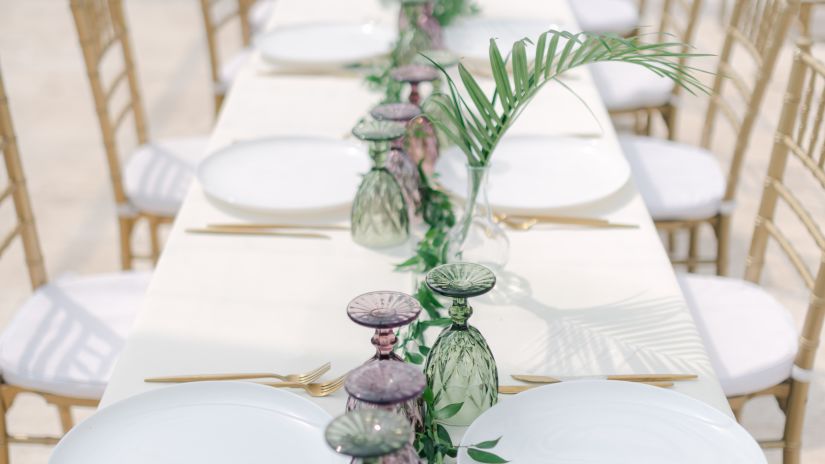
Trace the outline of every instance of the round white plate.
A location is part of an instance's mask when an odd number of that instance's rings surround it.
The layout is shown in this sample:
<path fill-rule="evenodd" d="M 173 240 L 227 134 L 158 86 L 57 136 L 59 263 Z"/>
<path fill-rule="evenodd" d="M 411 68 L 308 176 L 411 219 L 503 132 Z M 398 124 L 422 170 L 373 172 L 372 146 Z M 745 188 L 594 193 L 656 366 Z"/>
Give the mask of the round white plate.
<path fill-rule="evenodd" d="M 462 446 L 502 437 L 497 446 L 492 451 L 510 462 L 522 464 L 605 464 L 683 464 L 754 464 L 767 462 L 756 441 L 733 419 L 703 402 L 669 390 L 636 383 L 612 381 L 571 381 L 537 388 L 506 399 L 484 413 L 469 427 L 462 440 Z M 458 457 L 458 464 L 474 463 L 463 448 Z"/>
<path fill-rule="evenodd" d="M 371 168 L 366 148 L 357 143 L 325 138 L 295 137 L 279 137 L 234 143 L 210 155 L 198 167 L 197 176 L 206 193 L 213 198 L 236 207 L 262 212 L 293 212 L 337 209 L 348 206 L 355 196 L 362 175 Z"/>
<path fill-rule="evenodd" d="M 310 67 L 344 66 L 363 62 L 389 53 L 397 33 L 390 27 L 373 23 L 312 23 L 280 27 L 260 37 L 256 43 L 264 58 L 277 64 Z"/>
<path fill-rule="evenodd" d="M 589 139 L 540 136 L 512 136 L 503 139 L 492 156 L 488 183 L 489 201 L 497 209 L 513 213 L 526 213 L 571 207 L 592 202 L 611 195 L 624 186 L 630 177 L 630 168 L 624 157 L 614 153 L 609 153 L 602 141 Z M 441 154 L 436 167 L 440 182 L 447 190 L 464 199 L 467 193 L 466 156 L 455 146 Z"/>
<path fill-rule="evenodd" d="M 140 394 L 102 409 L 70 431 L 56 447 L 49 462 L 53 464 L 170 464 L 191 463 L 206 464 L 282 462 L 303 463 L 343 463 L 348 461 L 330 450 L 323 437 L 324 428 L 332 417 L 309 400 L 288 392 L 246 382 L 199 382 L 173 386 Z"/>
<path fill-rule="evenodd" d="M 551 20 L 489 18 L 475 17 L 460 20 L 444 29 L 444 41 L 446 48 L 461 58 L 484 63 L 489 62 L 489 38 L 496 38 L 503 57 L 506 57 L 515 42 L 524 38 L 528 38 L 534 42 L 540 34 L 549 30 L 560 30 L 560 26 Z M 528 58 L 532 60 L 535 54 L 531 45 L 527 42 Z"/>

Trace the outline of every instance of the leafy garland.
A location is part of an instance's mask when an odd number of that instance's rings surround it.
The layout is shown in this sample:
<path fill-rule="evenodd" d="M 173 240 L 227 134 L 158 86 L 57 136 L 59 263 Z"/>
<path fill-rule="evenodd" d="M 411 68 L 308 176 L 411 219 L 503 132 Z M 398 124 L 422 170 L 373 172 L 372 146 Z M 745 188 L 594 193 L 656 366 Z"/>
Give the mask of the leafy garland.
<path fill-rule="evenodd" d="M 421 203 L 417 212 L 428 226 L 428 230 L 417 245 L 415 255 L 397 266 L 396 271 L 408 271 L 423 274 L 446 262 L 446 246 L 448 234 L 456 221 L 453 205 L 448 195 L 438 189 L 419 164 Z M 435 408 L 433 393 L 428 387 L 422 395 L 424 425 L 422 431 L 417 431 L 414 444 L 419 456 L 432 464 L 443 464 L 447 458 L 455 458 L 461 446 L 454 445 L 448 431 L 438 421 L 450 418 L 459 412 L 463 403 L 452 404 L 440 409 Z M 446 327 L 453 321 L 443 315 L 444 306 L 426 284 L 419 283 L 414 295 L 421 305 L 426 315 L 411 323 L 400 336 L 396 350 L 401 352 L 407 362 L 417 365 L 424 364 L 431 348 L 425 344 L 424 333 L 432 327 Z M 388 60 L 373 67 L 365 78 L 369 87 L 383 93 L 382 103 L 400 102 L 403 85 L 390 77 L 391 70 L 400 65 L 402 52 L 409 38 L 402 35 L 395 43 Z M 435 0 L 434 17 L 444 27 L 459 16 L 478 13 L 479 9 L 473 0 Z M 486 441 L 464 447 L 471 458 L 477 462 L 493 464 L 507 463 L 508 461 L 489 451 L 497 445 L 501 437 L 497 439 Z"/>

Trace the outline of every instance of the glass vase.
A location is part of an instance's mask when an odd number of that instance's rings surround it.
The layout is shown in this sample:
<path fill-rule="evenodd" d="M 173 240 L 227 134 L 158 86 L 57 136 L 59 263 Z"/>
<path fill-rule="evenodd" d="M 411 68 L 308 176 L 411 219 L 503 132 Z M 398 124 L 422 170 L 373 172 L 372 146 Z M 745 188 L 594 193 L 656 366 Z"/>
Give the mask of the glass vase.
<path fill-rule="evenodd" d="M 473 311 L 466 298 L 482 295 L 495 286 L 495 275 L 486 267 L 471 263 L 443 264 L 430 271 L 426 277 L 426 285 L 436 293 L 454 299 L 448 313 L 453 323 L 439 335 L 428 356 L 424 372 L 434 398 L 434 408 L 438 410 L 452 404 L 463 403 L 458 413 L 451 417 L 438 421 L 446 425 L 467 426 L 484 411 L 494 405 L 498 398 L 498 374 L 494 357 L 484 338 L 478 330 L 467 322 Z"/>
<path fill-rule="evenodd" d="M 351 234 L 355 242 L 366 247 L 379 248 L 401 245 L 410 238 L 410 205 L 407 204 L 402 187 L 394 176 L 385 168 L 390 148 L 390 142 L 404 135 L 406 129 L 402 125 L 385 121 L 373 121 L 360 124 L 353 129 L 353 134 L 360 139 L 369 142 L 369 153 L 373 163 L 371 170 L 364 176 L 356 194 L 351 211 Z"/>
<path fill-rule="evenodd" d="M 488 201 L 487 190 L 489 167 L 485 166 L 467 166 L 467 181 L 468 189 L 462 217 L 448 233 L 447 258 L 449 262 L 458 262 L 465 261 L 477 263 L 496 269 L 502 269 L 508 261 L 509 253 L 509 241 L 502 227 L 493 220 L 492 211 Z"/>

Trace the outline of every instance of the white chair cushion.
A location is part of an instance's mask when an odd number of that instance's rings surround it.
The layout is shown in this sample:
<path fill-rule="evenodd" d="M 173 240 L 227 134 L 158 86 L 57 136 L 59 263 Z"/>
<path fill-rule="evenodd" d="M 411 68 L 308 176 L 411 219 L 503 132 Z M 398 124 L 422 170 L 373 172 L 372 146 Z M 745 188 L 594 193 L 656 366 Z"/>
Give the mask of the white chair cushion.
<path fill-rule="evenodd" d="M 140 210 L 160 215 L 171 216 L 176 214 L 190 185 L 196 165 L 205 157 L 208 141 L 207 137 L 191 137 L 189 138 L 172 138 L 149 143 L 139 147 L 124 166 L 123 175 L 124 189 L 132 204 Z"/>
<path fill-rule="evenodd" d="M 622 111 L 663 106 L 670 101 L 675 84 L 670 79 L 659 76 L 642 66 L 630 63 L 616 62 L 594 63 L 590 68 L 596 85 L 607 109 L 611 111 Z"/>
<path fill-rule="evenodd" d="M 569 3 L 582 30 L 587 32 L 602 33 L 612 33 L 624 35 L 633 31 L 639 25 L 639 15 L 638 8 L 634 0 L 574 0 Z"/>
<path fill-rule="evenodd" d="M 252 56 L 252 48 L 244 48 L 234 55 L 221 67 L 219 75 L 220 80 L 217 85 L 216 93 L 221 94 L 225 94 L 230 87 L 239 72 Z"/>
<path fill-rule="evenodd" d="M 620 135 L 619 140 L 625 155 L 631 167 L 634 179 L 652 217 L 656 220 L 685 220 L 709 218 L 719 214 L 726 186 L 726 179 L 716 159 L 710 152 L 694 146 L 655 138 L 629 135 Z"/>
<path fill-rule="evenodd" d="M 722 277 L 686 274 L 677 276 L 714 368 L 726 396 L 733 396 L 757 392 L 786 380 L 790 375 L 798 347 L 798 335 L 791 315 L 781 304 L 759 286 L 743 280 Z"/>
<path fill-rule="evenodd" d="M 80 398 L 99 399 L 103 392 L 140 306 L 151 276 L 150 272 L 125 272 L 95 276 L 62 278 L 41 287 L 24 303 L 0 336 L 0 367 L 5 382 L 43 392 Z"/>

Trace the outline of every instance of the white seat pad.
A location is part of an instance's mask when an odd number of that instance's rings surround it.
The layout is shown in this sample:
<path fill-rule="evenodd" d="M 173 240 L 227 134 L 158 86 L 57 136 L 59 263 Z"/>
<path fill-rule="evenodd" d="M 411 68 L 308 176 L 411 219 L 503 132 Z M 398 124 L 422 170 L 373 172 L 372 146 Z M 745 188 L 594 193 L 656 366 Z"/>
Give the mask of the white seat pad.
<path fill-rule="evenodd" d="M 717 376 L 727 397 L 756 392 L 780 383 L 789 377 L 798 347 L 798 335 L 791 315 L 781 304 L 759 286 L 743 280 L 714 276 L 684 274 L 677 277 L 704 342 Z"/>
<path fill-rule="evenodd" d="M 171 216 L 176 214 L 190 185 L 196 165 L 205 157 L 208 141 L 207 137 L 190 137 L 188 138 L 173 138 L 148 143 L 139 147 L 124 166 L 123 178 L 125 191 L 133 205 L 140 210 L 160 215 Z"/>
<path fill-rule="evenodd" d="M 619 62 L 604 62 L 592 64 L 591 68 L 595 83 L 608 111 L 622 111 L 663 106 L 670 101 L 675 84 L 670 79 L 659 76 L 642 66 L 636 64 Z"/>
<path fill-rule="evenodd" d="M 681 220 L 700 219 L 712 217 L 719 213 L 726 186 L 726 179 L 715 157 L 708 151 L 698 147 L 655 138 L 629 135 L 620 135 L 619 140 L 625 155 L 631 167 L 634 179 L 652 217 L 656 220 Z"/>
<path fill-rule="evenodd" d="M 244 48 L 230 58 L 220 69 L 218 88 L 215 90 L 219 94 L 224 94 L 230 87 L 238 73 L 252 56 L 252 48 Z"/>
<path fill-rule="evenodd" d="M 255 35 L 263 33 L 274 11 L 276 0 L 257 0 L 252 6 L 249 11 L 248 16 L 252 31 Z"/>
<path fill-rule="evenodd" d="M 151 272 L 124 272 L 94 276 L 62 278 L 41 287 L 22 305 L 0 337 L 0 367 L 5 382 L 43 392 L 80 398 L 97 399 L 101 397 L 148 286 Z"/>
<path fill-rule="evenodd" d="M 639 13 L 635 1 L 631 0 L 574 0 L 569 3 L 581 29 L 586 32 L 603 33 L 612 33 L 624 35 L 633 31 L 639 25 Z"/>

